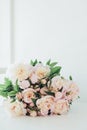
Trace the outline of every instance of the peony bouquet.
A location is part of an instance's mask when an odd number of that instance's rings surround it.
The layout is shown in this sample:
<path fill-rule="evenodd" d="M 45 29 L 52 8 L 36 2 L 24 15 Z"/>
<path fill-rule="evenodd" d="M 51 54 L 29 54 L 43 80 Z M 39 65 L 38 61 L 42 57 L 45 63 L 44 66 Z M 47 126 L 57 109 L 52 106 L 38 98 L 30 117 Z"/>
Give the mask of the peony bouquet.
<path fill-rule="evenodd" d="M 33 116 L 33 117 L 37 116 L 56 115 L 60 115 L 65 113 L 70 110 L 70 105 L 71 105 L 74 99 L 78 98 L 79 90 L 76 84 L 77 83 L 74 83 L 71 76 L 70 75 L 69 79 L 66 79 L 60 75 L 60 73 L 61 67 L 57 65 L 57 62 L 51 62 L 51 60 L 47 61 L 45 65 L 40 61 L 34 60 L 36 61 L 33 61 L 31 60 L 30 64 L 23 64 L 25 63 L 17 64 L 13 65 L 7 70 L 6 77 L 3 84 L 0 84 L 0 95 L 4 97 L 5 99 L 5 105 L 12 115 L 17 116 L 25 115 L 29 116 Z"/>

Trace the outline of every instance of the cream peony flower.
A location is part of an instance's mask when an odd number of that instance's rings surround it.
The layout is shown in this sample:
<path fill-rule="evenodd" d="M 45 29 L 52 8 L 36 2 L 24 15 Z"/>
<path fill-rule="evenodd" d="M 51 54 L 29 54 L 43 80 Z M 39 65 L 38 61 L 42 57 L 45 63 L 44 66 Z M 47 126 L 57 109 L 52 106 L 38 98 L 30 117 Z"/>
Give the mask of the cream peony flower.
<path fill-rule="evenodd" d="M 21 81 L 27 79 L 29 76 L 30 71 L 32 67 L 32 66 L 25 64 L 19 63 L 21 64 L 15 64 L 10 67 L 11 68 L 7 70 L 6 76 L 10 78 L 12 81 L 16 81 L 17 78 L 20 82 Z"/>
<path fill-rule="evenodd" d="M 59 100 L 63 97 L 63 93 L 59 92 L 56 92 L 55 95 L 55 101 Z"/>
<path fill-rule="evenodd" d="M 22 91 L 23 101 L 26 103 L 32 103 L 32 98 L 35 98 L 35 93 L 34 95 L 35 90 L 31 88 L 27 88 L 29 89 L 24 89 L 26 90 Z"/>
<path fill-rule="evenodd" d="M 32 117 L 36 117 L 37 116 L 37 112 L 35 111 L 30 111 L 30 116 Z"/>
<path fill-rule="evenodd" d="M 19 81 L 19 83 L 18 83 L 20 88 L 23 89 L 25 89 L 29 87 L 30 85 L 29 81 L 27 80 L 22 80 L 24 81 Z"/>
<path fill-rule="evenodd" d="M 49 114 L 49 110 L 51 113 L 50 114 L 53 112 L 54 108 L 54 97 L 52 96 L 44 96 L 46 97 L 42 97 L 42 98 L 37 100 L 36 104 L 39 109 L 40 109 L 41 115 L 43 115 L 44 116 Z"/>
<path fill-rule="evenodd" d="M 38 79 L 41 79 L 48 75 L 50 73 L 50 69 L 49 66 L 45 66 L 41 65 L 42 66 L 37 66 L 36 68 L 36 72 L 35 72 L 38 77 Z"/>
<path fill-rule="evenodd" d="M 77 85 L 75 85 L 77 84 L 71 81 L 68 88 L 67 87 L 66 95 L 66 99 L 70 101 L 71 100 L 73 100 L 77 98 L 79 94 L 79 90 Z"/>
<path fill-rule="evenodd" d="M 55 101 L 54 113 L 57 114 L 62 114 L 66 113 L 69 109 L 69 105 L 68 101 L 64 99 L 62 99 L 58 100 L 56 103 Z"/>
<path fill-rule="evenodd" d="M 23 103 L 16 100 L 15 102 L 11 103 L 9 101 L 5 104 L 8 106 L 6 106 L 13 117 L 14 116 L 19 116 L 26 115 L 27 111 L 26 112 L 25 105 Z"/>
<path fill-rule="evenodd" d="M 30 77 L 31 82 L 34 84 L 38 82 L 38 76 L 34 73 L 32 73 Z"/>
<path fill-rule="evenodd" d="M 59 90 L 63 87 L 65 90 L 67 88 L 69 84 L 68 80 L 64 79 L 60 79 L 62 78 L 58 76 L 55 76 L 52 80 L 52 84 L 51 85 L 54 92 L 58 91 Z"/>

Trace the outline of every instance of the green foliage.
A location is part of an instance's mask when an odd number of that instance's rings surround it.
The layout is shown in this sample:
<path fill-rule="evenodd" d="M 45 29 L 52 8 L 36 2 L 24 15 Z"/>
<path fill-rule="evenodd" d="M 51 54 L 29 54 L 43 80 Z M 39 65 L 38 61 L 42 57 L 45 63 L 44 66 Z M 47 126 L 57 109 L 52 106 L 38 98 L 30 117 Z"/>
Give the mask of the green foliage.
<path fill-rule="evenodd" d="M 30 63 L 33 67 L 34 66 L 38 63 L 40 63 L 36 60 L 38 59 L 33 60 L 35 61 L 31 60 Z"/>
<path fill-rule="evenodd" d="M 70 80 L 73 80 L 71 74 L 69 77 Z"/>
<path fill-rule="evenodd" d="M 32 97 L 32 101 L 36 107 L 36 103 L 37 99 L 33 98 Z"/>
<path fill-rule="evenodd" d="M 55 62 L 51 62 L 51 59 L 49 59 L 46 64 L 50 66 L 51 71 L 48 77 L 50 78 L 48 79 L 50 79 L 57 75 L 60 75 L 61 66 L 56 65 L 59 63 Z"/>
<path fill-rule="evenodd" d="M 7 98 L 8 96 L 11 97 L 11 98 L 16 96 L 16 93 L 20 92 L 19 91 L 18 81 L 17 80 L 14 86 L 11 81 L 7 78 L 5 78 L 5 80 L 4 84 L 0 84 L 0 95 Z"/>
<path fill-rule="evenodd" d="M 46 65 L 50 65 L 51 59 L 49 59 L 46 63 Z"/>
<path fill-rule="evenodd" d="M 4 97 L 7 97 L 8 95 L 8 93 L 0 90 L 0 95 Z"/>
<path fill-rule="evenodd" d="M 55 76 L 60 75 L 60 73 L 61 67 L 59 66 L 55 66 L 57 67 L 52 67 L 51 70 L 49 77 L 50 79 L 54 77 Z"/>
<path fill-rule="evenodd" d="M 39 92 L 34 92 L 34 93 L 37 98 L 41 98 L 41 96 Z"/>
<path fill-rule="evenodd" d="M 50 95 L 55 97 L 55 93 L 50 91 L 45 91 L 46 94 Z"/>
<path fill-rule="evenodd" d="M 14 91 L 19 92 L 20 90 L 18 83 L 18 81 L 17 79 L 15 85 L 13 85 L 14 89 Z"/>

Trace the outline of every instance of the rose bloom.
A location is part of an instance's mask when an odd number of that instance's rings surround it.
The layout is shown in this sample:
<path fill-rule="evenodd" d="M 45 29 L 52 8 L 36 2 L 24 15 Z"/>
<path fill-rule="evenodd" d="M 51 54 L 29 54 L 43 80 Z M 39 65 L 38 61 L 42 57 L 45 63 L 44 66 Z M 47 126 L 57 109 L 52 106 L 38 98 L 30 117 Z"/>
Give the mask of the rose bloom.
<path fill-rule="evenodd" d="M 10 112 L 12 115 L 13 116 L 19 116 L 26 115 L 27 111 L 26 112 L 25 106 L 22 102 L 16 101 L 12 103 L 8 102 L 8 108 Z"/>
<path fill-rule="evenodd" d="M 56 76 L 52 79 L 52 85 L 51 83 L 52 89 L 54 92 L 55 92 L 59 90 L 63 87 L 63 89 L 66 89 L 67 88 L 69 83 L 67 82 L 69 81 L 61 78 L 62 77 Z"/>
<path fill-rule="evenodd" d="M 55 101 L 56 101 L 63 98 L 64 97 L 64 93 L 62 92 L 56 92 L 55 95 Z"/>
<path fill-rule="evenodd" d="M 36 66 L 36 72 L 35 72 L 38 77 L 38 79 L 41 79 L 48 75 L 50 73 L 50 69 L 49 66 L 44 66 L 41 64 L 40 66 Z"/>
<path fill-rule="evenodd" d="M 29 81 L 27 80 L 22 80 L 24 81 L 19 81 L 19 83 L 18 83 L 20 88 L 23 89 L 25 89 L 29 87 L 30 85 Z"/>
<path fill-rule="evenodd" d="M 30 72 L 31 66 L 30 65 L 19 63 L 21 64 L 15 64 L 10 67 L 10 69 L 8 69 L 6 74 L 11 80 L 16 81 L 17 78 L 20 82 L 21 81 L 27 79 L 29 75 L 29 70 Z"/>
<path fill-rule="evenodd" d="M 54 109 L 54 97 L 52 96 L 44 96 L 46 97 L 42 97 L 42 98 L 37 100 L 36 104 L 39 109 L 40 109 L 41 115 L 46 116 L 44 115 L 48 115 L 49 109 L 51 113 L 49 114 L 52 114 Z"/>
<path fill-rule="evenodd" d="M 41 82 L 42 84 L 46 84 L 47 80 L 46 82 L 46 79 L 42 79 Z"/>
<path fill-rule="evenodd" d="M 71 81 L 71 82 L 68 88 L 67 87 L 66 95 L 66 99 L 70 101 L 71 100 L 73 100 L 77 98 L 79 94 L 79 90 L 77 85 L 75 84 L 77 83 L 75 83 Z"/>
<path fill-rule="evenodd" d="M 34 111 L 30 111 L 30 116 L 35 117 L 37 116 L 37 112 L 33 110 Z"/>
<path fill-rule="evenodd" d="M 69 105 L 68 101 L 64 99 L 62 99 L 58 100 L 56 103 L 55 101 L 54 113 L 57 114 L 62 114 L 66 113 L 69 109 Z"/>
<path fill-rule="evenodd" d="M 29 78 L 30 78 L 31 82 L 34 84 L 38 82 L 38 76 L 34 73 L 32 73 Z"/>
<path fill-rule="evenodd" d="M 35 93 L 34 95 L 35 90 L 31 88 L 27 88 L 29 89 L 24 89 L 26 90 L 22 91 L 23 101 L 26 103 L 32 103 L 32 98 L 35 98 Z"/>

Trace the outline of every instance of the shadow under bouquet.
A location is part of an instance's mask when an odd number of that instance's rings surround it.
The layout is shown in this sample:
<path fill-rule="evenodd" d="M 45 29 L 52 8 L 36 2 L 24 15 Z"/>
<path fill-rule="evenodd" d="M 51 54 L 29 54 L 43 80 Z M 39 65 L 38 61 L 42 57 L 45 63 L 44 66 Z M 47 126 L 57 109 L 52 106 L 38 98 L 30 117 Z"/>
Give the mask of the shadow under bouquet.
<path fill-rule="evenodd" d="M 4 97 L 5 100 L 4 105 L 10 113 L 14 116 L 19 116 L 24 115 L 36 117 L 35 116 L 59 115 L 63 114 L 67 112 L 68 112 L 73 101 L 79 97 L 79 90 L 75 82 L 73 81 L 71 76 L 70 75 L 69 79 L 66 79 L 60 75 L 61 66 L 59 66 L 58 67 L 57 62 L 51 62 L 51 60 L 48 60 L 45 65 L 40 61 L 34 60 L 36 61 L 33 61 L 31 60 L 30 64 L 23 64 L 25 63 L 15 64 L 13 65 L 7 70 L 6 77 L 3 84 L 0 84 L 0 95 Z"/>

